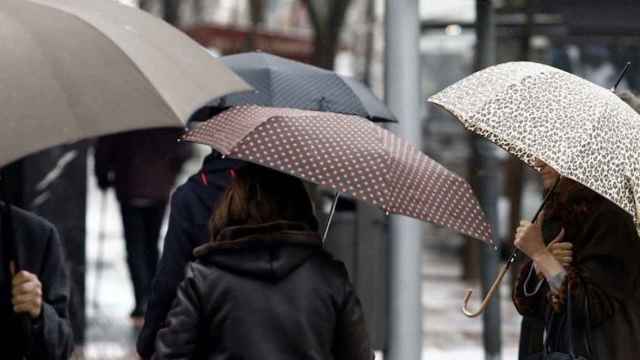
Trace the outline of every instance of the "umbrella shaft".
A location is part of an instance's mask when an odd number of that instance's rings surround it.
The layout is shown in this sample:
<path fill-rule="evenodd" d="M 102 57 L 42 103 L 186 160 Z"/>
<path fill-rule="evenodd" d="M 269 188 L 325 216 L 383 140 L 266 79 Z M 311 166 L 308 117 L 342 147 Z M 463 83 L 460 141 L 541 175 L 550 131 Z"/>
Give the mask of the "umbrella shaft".
<path fill-rule="evenodd" d="M 539 216 L 549 200 L 551 196 L 559 184 L 562 179 L 561 175 L 555 182 L 551 189 L 546 194 L 543 201 L 536 212 L 531 222 L 536 222 Z M 517 259 L 521 253 L 519 249 L 514 248 L 512 252 L 507 261 L 508 264 L 513 264 Z"/>
<path fill-rule="evenodd" d="M 336 192 L 335 198 L 334 198 L 328 218 L 323 233 L 322 239 L 323 243 L 324 243 L 328 234 L 332 220 L 340 194 L 340 192 Z"/>

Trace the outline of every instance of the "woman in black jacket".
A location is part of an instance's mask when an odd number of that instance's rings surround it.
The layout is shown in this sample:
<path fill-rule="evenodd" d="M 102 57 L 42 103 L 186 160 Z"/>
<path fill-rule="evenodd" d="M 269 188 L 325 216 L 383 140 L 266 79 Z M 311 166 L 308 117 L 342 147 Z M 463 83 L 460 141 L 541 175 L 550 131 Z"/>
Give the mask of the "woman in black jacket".
<path fill-rule="evenodd" d="M 198 261 L 188 266 L 186 278 L 179 287 L 177 298 L 164 327 L 158 334 L 154 359 L 356 359 L 373 359 L 373 354 L 370 348 L 361 306 L 343 264 L 333 258 L 323 250 L 312 203 L 301 180 L 257 165 L 246 165 L 234 170 L 231 183 L 210 222 L 210 242 L 194 250 Z"/>

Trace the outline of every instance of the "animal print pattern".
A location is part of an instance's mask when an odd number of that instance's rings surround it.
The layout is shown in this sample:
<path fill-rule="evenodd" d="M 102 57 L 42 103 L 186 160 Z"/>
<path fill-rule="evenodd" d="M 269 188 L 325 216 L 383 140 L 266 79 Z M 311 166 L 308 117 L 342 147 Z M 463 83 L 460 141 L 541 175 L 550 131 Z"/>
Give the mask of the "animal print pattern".
<path fill-rule="evenodd" d="M 538 157 L 564 176 L 575 180 L 604 196 L 632 215 L 638 228 L 640 217 L 640 115 L 611 91 L 571 74 L 547 65 L 530 62 L 508 62 L 479 71 L 457 82 L 431 97 L 429 101 L 440 106 L 460 120 L 466 128 L 488 139 L 531 166 Z"/>

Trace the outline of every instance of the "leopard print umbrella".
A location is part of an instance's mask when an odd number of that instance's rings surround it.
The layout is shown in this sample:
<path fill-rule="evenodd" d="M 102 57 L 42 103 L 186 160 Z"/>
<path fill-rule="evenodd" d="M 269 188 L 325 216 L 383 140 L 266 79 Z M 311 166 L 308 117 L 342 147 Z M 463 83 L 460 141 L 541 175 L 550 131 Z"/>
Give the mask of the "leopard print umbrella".
<path fill-rule="evenodd" d="M 629 106 L 611 91 L 569 73 L 546 65 L 530 62 L 510 62 L 488 68 L 468 76 L 431 97 L 429 101 L 447 110 L 463 123 L 466 128 L 488 139 L 531 166 L 537 157 L 565 176 L 575 180 L 604 196 L 632 215 L 637 225 L 640 217 L 640 116 Z"/>
<path fill-rule="evenodd" d="M 271 108 L 249 105 L 234 107 L 216 116 L 185 134 L 183 140 L 209 145 L 226 156 L 269 167 L 352 196 L 382 208 L 385 212 L 401 214 L 438 224 L 492 244 L 491 232 L 484 215 L 468 183 L 439 164 L 399 137 L 362 117 L 332 113 L 280 108 Z"/>

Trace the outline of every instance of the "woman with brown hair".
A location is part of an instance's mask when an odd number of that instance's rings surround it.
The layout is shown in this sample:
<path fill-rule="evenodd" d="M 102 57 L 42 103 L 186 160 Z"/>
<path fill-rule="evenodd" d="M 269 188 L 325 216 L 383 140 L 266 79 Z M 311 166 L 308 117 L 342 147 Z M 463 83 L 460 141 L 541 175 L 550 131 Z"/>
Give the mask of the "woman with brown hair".
<path fill-rule="evenodd" d="M 545 321 L 547 327 L 546 344 L 550 351 L 568 352 L 569 333 L 576 354 L 589 359 L 640 359 L 640 260 L 640 243 L 632 217 L 613 203 L 582 185 L 567 178 L 562 178 L 556 190 L 537 223 L 522 222 L 516 233 L 515 245 L 533 260 L 523 268 L 514 291 L 514 304 L 522 315 L 535 317 Z M 572 242 L 572 247 L 565 254 L 570 264 L 562 263 L 552 255 L 543 242 L 543 222 L 547 239 L 554 238 L 558 241 Z M 551 167 L 541 161 L 536 161 L 545 184 L 557 182 L 560 175 Z M 567 317 L 567 299 L 571 300 L 571 318 Z"/>
<path fill-rule="evenodd" d="M 343 264 L 333 258 L 323 250 L 312 202 L 301 180 L 257 165 L 246 165 L 232 171 L 232 181 L 210 221 L 210 242 L 198 248 L 194 252 L 198 260 L 188 266 L 186 278 L 179 287 L 176 300 L 164 327 L 158 334 L 154 359 L 373 359 L 373 354 L 370 348 L 361 306 Z"/>

